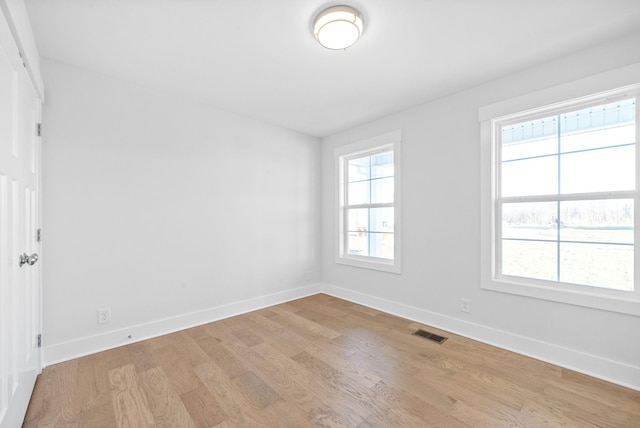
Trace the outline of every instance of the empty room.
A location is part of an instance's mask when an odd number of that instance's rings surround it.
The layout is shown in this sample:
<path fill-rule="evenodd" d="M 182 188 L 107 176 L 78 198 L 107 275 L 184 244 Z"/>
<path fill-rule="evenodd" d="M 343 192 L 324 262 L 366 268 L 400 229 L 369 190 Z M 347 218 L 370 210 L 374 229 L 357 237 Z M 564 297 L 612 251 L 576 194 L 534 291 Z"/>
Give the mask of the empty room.
<path fill-rule="evenodd" d="M 355 0 L 0 0 L 0 428 L 73 427 L 470 427 L 640 427 L 640 259 L 635 250 L 636 202 L 640 197 L 640 108 L 640 0 Z"/>

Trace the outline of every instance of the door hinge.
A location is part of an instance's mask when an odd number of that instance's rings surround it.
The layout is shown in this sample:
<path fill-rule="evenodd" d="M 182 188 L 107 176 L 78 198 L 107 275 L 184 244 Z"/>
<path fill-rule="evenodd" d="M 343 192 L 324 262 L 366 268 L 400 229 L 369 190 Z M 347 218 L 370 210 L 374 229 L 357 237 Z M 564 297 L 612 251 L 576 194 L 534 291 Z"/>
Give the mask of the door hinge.
<path fill-rule="evenodd" d="M 36 132 L 37 136 L 42 136 L 42 125 L 41 123 L 37 123 L 36 128 Z"/>
<path fill-rule="evenodd" d="M 37 338 L 37 342 L 38 348 L 41 348 L 42 346 L 42 334 L 38 334 Z"/>
<path fill-rule="evenodd" d="M 41 230 L 40 228 L 36 230 L 36 240 L 37 242 L 41 242 L 42 237 Z"/>

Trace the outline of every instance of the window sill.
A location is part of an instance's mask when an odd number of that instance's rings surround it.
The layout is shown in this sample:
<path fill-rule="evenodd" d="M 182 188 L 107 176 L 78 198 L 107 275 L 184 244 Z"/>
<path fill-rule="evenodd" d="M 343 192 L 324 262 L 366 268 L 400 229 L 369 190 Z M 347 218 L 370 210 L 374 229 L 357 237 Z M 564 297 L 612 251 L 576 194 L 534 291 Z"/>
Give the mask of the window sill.
<path fill-rule="evenodd" d="M 351 256 L 340 256 L 336 258 L 336 263 L 361 268 L 381 271 L 398 274 L 401 274 L 401 269 L 397 261 L 375 258 Z"/>
<path fill-rule="evenodd" d="M 484 281 L 481 287 L 486 290 L 494 291 L 539 299 L 592 308 L 631 315 L 640 316 L 640 301 L 620 295 L 614 295 L 598 292 L 598 287 L 588 291 L 578 290 L 572 290 L 534 284 L 529 284 L 508 279 L 494 279 Z"/>

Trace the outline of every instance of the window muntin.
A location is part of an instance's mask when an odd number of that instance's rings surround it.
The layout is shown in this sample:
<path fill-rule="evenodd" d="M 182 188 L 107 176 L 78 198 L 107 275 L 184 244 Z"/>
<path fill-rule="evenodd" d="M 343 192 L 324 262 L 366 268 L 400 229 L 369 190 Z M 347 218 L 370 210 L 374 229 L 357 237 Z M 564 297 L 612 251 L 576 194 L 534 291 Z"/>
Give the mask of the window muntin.
<path fill-rule="evenodd" d="M 636 198 L 636 97 L 626 97 L 620 100 L 595 103 L 577 108 L 568 107 L 555 113 L 495 121 L 496 178 L 496 206 L 494 221 L 497 239 L 493 240 L 497 278 L 513 277 L 626 291 L 634 291 L 634 206 Z"/>

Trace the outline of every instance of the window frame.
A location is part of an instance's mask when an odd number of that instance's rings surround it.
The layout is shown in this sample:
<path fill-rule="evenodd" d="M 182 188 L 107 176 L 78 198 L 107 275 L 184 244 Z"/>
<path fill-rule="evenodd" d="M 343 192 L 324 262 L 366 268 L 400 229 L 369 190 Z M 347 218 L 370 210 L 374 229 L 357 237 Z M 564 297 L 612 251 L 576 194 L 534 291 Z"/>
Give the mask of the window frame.
<path fill-rule="evenodd" d="M 336 193 L 336 238 L 335 263 L 399 274 L 401 274 L 401 130 L 396 130 L 387 133 L 336 148 L 334 152 L 334 162 L 336 170 L 336 181 L 335 185 Z M 393 203 L 366 204 L 374 207 L 392 207 L 394 211 L 394 259 L 388 259 L 370 256 L 353 255 L 346 252 L 347 234 L 346 225 L 348 189 L 347 176 L 348 160 L 371 155 L 389 150 L 393 151 L 394 157 L 393 163 L 394 167 L 394 199 Z"/>
<path fill-rule="evenodd" d="M 640 109 L 637 104 L 640 99 L 640 83 L 598 92 L 592 95 L 578 96 L 576 87 L 565 85 L 555 88 L 559 94 L 565 93 L 573 95 L 561 98 L 549 91 L 543 91 L 523 97 L 480 108 L 482 169 L 481 190 L 482 199 L 481 218 L 481 288 L 489 290 L 635 315 L 640 315 L 640 287 L 639 283 L 640 237 L 638 233 L 640 202 Z M 636 98 L 636 111 L 635 190 L 585 193 L 579 194 L 557 195 L 555 201 L 601 199 L 634 199 L 634 291 L 616 290 L 591 286 L 504 275 L 499 272 L 501 230 L 500 201 L 529 201 L 537 198 L 499 197 L 501 161 L 498 135 L 501 126 L 547 115 L 552 115 L 627 98 Z M 611 73 L 583 80 L 594 82 Z M 547 104 L 543 103 L 544 98 L 555 101 Z M 518 106 L 529 107 L 519 110 Z M 595 85 L 585 84 L 585 88 Z"/>

